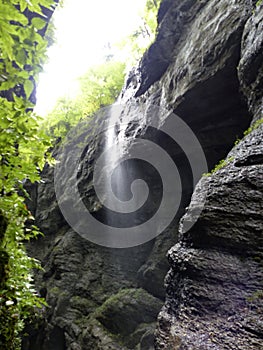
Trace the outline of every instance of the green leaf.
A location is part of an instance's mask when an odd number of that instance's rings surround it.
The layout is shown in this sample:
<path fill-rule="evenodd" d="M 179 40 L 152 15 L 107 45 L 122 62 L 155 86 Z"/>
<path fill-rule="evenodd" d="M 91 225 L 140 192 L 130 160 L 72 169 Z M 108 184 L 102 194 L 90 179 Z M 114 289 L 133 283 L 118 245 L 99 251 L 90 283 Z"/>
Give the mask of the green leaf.
<path fill-rule="evenodd" d="M 20 68 L 23 68 L 27 61 L 27 56 L 24 49 L 20 50 L 19 50 L 16 56 L 16 61 Z"/>
<path fill-rule="evenodd" d="M 32 20 L 32 23 L 34 27 L 38 30 L 39 30 L 43 29 L 46 25 L 47 24 L 45 20 L 38 17 L 34 17 Z"/>
<path fill-rule="evenodd" d="M 27 80 L 26 82 L 25 80 L 24 87 L 25 93 L 27 98 L 30 98 L 31 94 L 32 93 L 34 88 L 34 84 L 31 80 Z"/>
<path fill-rule="evenodd" d="M 28 6 L 28 5 L 27 1 L 23 0 L 20 0 L 19 4 L 20 6 L 20 11 L 23 13 Z"/>
<path fill-rule="evenodd" d="M 7 56 L 11 61 L 14 60 L 14 54 L 13 49 L 14 41 L 11 35 L 5 31 L 1 28 L 2 29 L 0 32 L 2 31 L 2 35 L 1 39 L 3 44 L 2 51 L 2 55 L 4 56 L 8 55 Z"/>

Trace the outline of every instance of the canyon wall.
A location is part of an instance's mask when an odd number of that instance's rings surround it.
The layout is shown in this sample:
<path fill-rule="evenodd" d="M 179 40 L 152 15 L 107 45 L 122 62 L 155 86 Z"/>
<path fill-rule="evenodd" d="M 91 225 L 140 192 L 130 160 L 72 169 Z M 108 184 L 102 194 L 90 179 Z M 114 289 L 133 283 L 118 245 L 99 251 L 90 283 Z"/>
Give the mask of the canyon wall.
<path fill-rule="evenodd" d="M 30 188 L 32 200 L 28 204 L 45 236 L 31 243 L 27 250 L 41 261 L 44 270 L 36 273 L 36 282 L 40 295 L 45 297 L 49 306 L 42 313 L 41 319 L 26 326 L 29 336 L 24 338 L 23 350 L 85 350 L 132 349 L 141 350 L 162 349 L 170 350 L 181 349 L 260 349 L 262 345 L 262 322 L 260 318 L 262 311 L 262 163 L 263 159 L 262 128 L 263 31 L 262 26 L 263 6 L 248 0 L 202 0 L 162 0 L 158 16 L 158 32 L 155 40 L 138 65 L 128 76 L 119 101 L 125 105 L 126 114 L 114 124 L 116 142 L 121 139 L 128 153 L 137 138 L 149 139 L 164 148 L 176 164 L 182 181 L 182 198 L 175 217 L 165 231 L 152 240 L 138 246 L 127 248 L 110 248 L 91 243 L 73 230 L 66 221 L 59 208 L 54 187 L 54 168 L 46 166 L 42 175 L 42 182 Z M 70 190 L 61 198 L 64 203 L 71 197 L 71 189 L 76 181 L 85 206 L 96 218 L 102 220 L 106 215 L 96 196 L 92 183 L 95 161 L 105 145 L 105 134 L 97 131 L 106 123 L 105 114 L 99 115 L 91 122 L 85 150 L 78 166 L 77 180 L 70 171 L 74 159 L 71 147 L 64 147 L 67 167 L 59 174 L 61 183 Z M 150 126 L 153 118 L 155 125 L 167 126 L 176 114 L 192 129 L 204 151 L 209 171 L 222 159 L 227 159 L 221 168 L 209 175 L 203 176 L 194 190 L 189 166 L 183 150 L 168 137 Z M 153 192 L 150 202 L 157 203 L 162 187 L 155 172 L 145 169 L 145 178 Z M 139 220 L 148 219 L 151 212 L 148 208 L 139 215 Z M 142 108 L 150 112 L 154 106 L 158 107 L 159 114 L 142 113 Z M 254 126 L 244 138 L 243 133 L 250 125 Z M 80 127 L 79 142 L 83 141 Z M 199 208 L 205 203 L 201 215 Z M 236 139 L 242 140 L 234 146 Z M 55 158 L 59 152 L 56 146 Z"/>

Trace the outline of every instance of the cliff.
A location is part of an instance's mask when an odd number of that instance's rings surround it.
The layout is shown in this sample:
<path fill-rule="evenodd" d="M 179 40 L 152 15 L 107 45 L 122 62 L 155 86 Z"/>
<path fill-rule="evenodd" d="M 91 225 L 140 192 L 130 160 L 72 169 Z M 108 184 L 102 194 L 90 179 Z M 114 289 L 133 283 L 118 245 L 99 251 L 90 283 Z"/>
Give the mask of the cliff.
<path fill-rule="evenodd" d="M 79 224 L 82 215 L 74 213 L 74 205 L 69 219 L 61 213 L 74 196 L 74 187 L 77 182 L 81 200 L 96 219 L 103 220 L 109 216 L 99 201 L 93 187 L 94 164 L 105 144 L 105 133 L 109 129 L 105 113 L 100 114 L 91 122 L 89 136 L 81 125 L 63 148 L 64 165 L 55 174 L 56 193 L 54 186 L 54 169 L 47 166 L 42 175 L 42 182 L 31 189 L 32 200 L 29 204 L 38 224 L 46 235 L 29 245 L 29 252 L 41 260 L 44 271 L 37 272 L 36 281 L 40 294 L 46 297 L 49 307 L 44 311 L 37 329 L 28 325 L 29 337 L 24 339 L 24 349 L 53 350 L 128 349 L 147 350 L 154 349 L 260 349 L 262 345 L 262 258 L 262 164 L 263 156 L 262 137 L 263 129 L 260 120 L 262 116 L 263 43 L 262 26 L 263 6 L 247 0 L 234 1 L 218 0 L 203 1 L 185 0 L 179 1 L 163 0 L 158 15 L 158 33 L 156 39 L 139 64 L 129 75 L 120 100 L 125 105 L 124 112 L 113 124 L 116 142 L 122 142 L 126 154 L 131 154 L 138 139 L 150 140 L 164 149 L 176 165 L 181 181 L 180 200 L 173 220 L 160 235 L 156 233 L 137 245 L 106 242 L 97 246 L 96 235 L 92 242 L 68 225 L 67 220 Z M 135 216 L 140 224 L 156 212 L 164 185 L 155 171 L 141 162 L 128 168 L 128 183 L 142 175 L 149 185 L 151 193 L 149 203 Z M 187 141 L 177 135 L 177 142 L 165 134 L 176 119 L 176 115 L 187 124 L 196 139 Z M 200 145 L 210 171 L 223 158 L 228 159 L 221 168 L 209 175 L 201 177 L 203 168 L 198 169 L 197 148 L 187 149 L 189 142 L 194 146 Z M 125 216 L 117 220 L 113 214 L 109 218 L 124 232 L 135 217 Z M 72 143 L 75 139 L 86 145 L 76 167 Z M 176 205 L 170 197 L 166 209 Z M 243 133 L 250 125 L 254 126 L 244 138 Z M 193 167 L 197 169 L 193 183 Z M 165 256 L 169 248 L 168 264 Z M 55 158 L 61 151 L 55 150 Z M 201 178 L 194 191 L 195 183 Z M 89 230 L 88 238 L 93 237 Z M 158 327 L 155 333 L 157 317 Z"/>

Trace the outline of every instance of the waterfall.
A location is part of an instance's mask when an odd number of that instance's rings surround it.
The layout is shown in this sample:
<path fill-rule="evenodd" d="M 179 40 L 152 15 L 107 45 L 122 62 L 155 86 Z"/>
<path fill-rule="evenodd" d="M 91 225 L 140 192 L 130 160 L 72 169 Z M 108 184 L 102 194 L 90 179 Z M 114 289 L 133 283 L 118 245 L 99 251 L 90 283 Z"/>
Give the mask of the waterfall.
<path fill-rule="evenodd" d="M 109 118 L 107 128 L 105 131 L 105 136 L 106 140 L 105 145 L 105 149 L 101 157 L 97 160 L 94 173 L 99 174 L 97 182 L 95 176 L 94 186 L 98 197 L 104 206 L 111 211 L 118 213 L 132 213 L 139 209 L 144 203 L 148 196 L 148 188 L 144 181 L 137 179 L 128 184 L 131 180 L 131 176 L 136 170 L 131 162 L 128 154 L 126 154 L 127 140 L 125 137 L 125 130 L 126 124 L 121 123 L 121 116 L 123 112 L 123 106 L 115 104 L 109 107 Z M 108 216 L 105 221 L 110 221 Z"/>
<path fill-rule="evenodd" d="M 157 106 L 146 109 L 144 105 L 136 105 L 132 113 L 129 105 L 114 104 L 98 112 L 96 123 L 93 133 L 87 128 L 86 137 L 80 142 L 78 126 L 72 134 L 74 138 L 69 138 L 67 146 L 61 149 L 60 160 L 55 172 L 55 186 L 58 202 L 64 217 L 73 229 L 86 239 L 103 246 L 117 248 L 126 248 L 140 245 L 149 241 L 162 233 L 171 222 L 179 209 L 183 192 L 182 181 L 176 161 L 165 148 L 163 141 L 167 136 L 177 153 L 184 149 L 187 166 L 191 166 L 193 187 L 207 168 L 205 156 L 197 139 L 190 128 L 177 116 L 171 113 L 167 116 L 168 112 Z M 91 163 L 93 169 L 92 180 L 87 172 L 87 180 L 92 189 L 91 198 L 100 202 L 96 211 L 90 209 L 89 191 L 84 199 L 78 187 L 78 168 L 81 164 L 85 174 Z M 98 147 L 98 152 L 94 153 L 91 160 L 88 146 L 90 142 Z M 64 151 L 70 152 L 72 161 L 70 163 Z M 166 121 L 160 127 L 160 121 L 167 115 Z M 86 197 L 88 205 L 84 204 Z M 158 142 L 159 133 L 161 137 Z"/>

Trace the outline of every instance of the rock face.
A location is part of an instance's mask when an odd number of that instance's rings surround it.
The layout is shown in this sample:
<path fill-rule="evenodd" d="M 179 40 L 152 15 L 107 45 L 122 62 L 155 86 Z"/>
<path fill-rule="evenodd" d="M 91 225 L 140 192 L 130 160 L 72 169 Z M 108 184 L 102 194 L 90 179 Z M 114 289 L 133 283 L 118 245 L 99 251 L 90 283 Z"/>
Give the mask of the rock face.
<path fill-rule="evenodd" d="M 143 57 L 138 67 L 131 72 L 122 93 L 121 100 L 129 111 L 122 121 L 126 127 L 120 131 L 120 121 L 115 122 L 116 140 L 124 139 L 125 149 L 131 149 L 135 139 L 141 137 L 150 139 L 162 146 L 177 164 L 182 181 L 182 199 L 176 216 L 168 228 L 154 240 L 134 248 L 118 249 L 102 247 L 81 238 L 66 222 L 57 205 L 53 181 L 55 170 L 47 166 L 42 175 L 43 182 L 31 190 L 33 200 L 28 204 L 45 236 L 32 243 L 28 248 L 32 255 L 41 260 L 44 270 L 36 273 L 36 282 L 40 294 L 46 298 L 49 306 L 43 313 L 37 329 L 28 324 L 29 337 L 24 339 L 23 350 L 89 350 L 126 349 L 149 350 L 154 348 L 154 334 L 159 310 L 155 349 L 185 349 L 260 349 L 262 345 L 262 322 L 260 318 L 262 299 L 262 165 L 263 153 L 262 136 L 263 130 L 261 124 L 239 142 L 231 151 L 234 143 L 252 123 L 262 118 L 262 88 L 263 70 L 262 5 L 255 8 L 255 1 L 241 0 L 179 1 L 163 0 L 158 14 L 159 28 L 156 40 Z M 150 117 L 140 113 L 140 106 L 150 109 L 154 105 L 175 113 L 187 123 L 198 139 L 203 149 L 210 170 L 223 158 L 228 157 L 226 165 L 211 175 L 203 177 L 198 184 L 190 201 L 193 189 L 189 167 L 183 151 L 168 138 L 149 127 Z M 88 139 L 85 153 L 80 162 L 78 173 L 78 184 L 82 199 L 88 209 L 98 218 L 106 217 L 92 186 L 93 165 L 105 143 L 104 135 L 96 136 L 96 129 L 107 121 L 98 115 L 91 124 L 93 132 Z M 155 173 L 146 170 L 145 177 L 154 191 L 150 201 L 157 204 L 161 186 Z M 165 125 L 170 121 L 164 112 L 155 123 Z M 165 255 L 169 248 L 168 258 L 170 269 L 165 279 L 166 297 L 163 282 L 169 268 Z M 200 217 L 196 213 L 205 198 L 205 205 Z M 76 180 L 69 174 L 69 189 Z M 178 235 L 178 221 L 190 205 L 181 222 Z M 148 219 L 148 208 L 139 219 Z M 67 159 L 69 166 L 72 158 L 69 148 Z M 186 229 L 193 220 L 197 220 L 190 230 Z M 66 182 L 61 174 L 61 184 Z"/>
<path fill-rule="evenodd" d="M 255 126 L 228 154 L 226 166 L 200 181 L 194 192 L 188 211 L 182 219 L 179 231 L 179 242 L 169 250 L 168 257 L 171 268 L 165 279 L 167 295 L 165 305 L 159 315 L 159 326 L 156 341 L 156 349 L 263 349 L 262 303 L 263 271 L 262 267 L 263 229 L 262 219 L 263 207 L 262 197 L 263 193 L 263 146 L 262 139 L 263 127 L 262 118 Z M 262 6 L 257 8 L 245 24 L 241 44 L 241 58 L 238 65 L 238 74 L 241 88 L 247 98 L 249 109 L 253 116 L 253 123 L 262 117 L 262 75 L 263 63 L 262 48 L 263 11 Z M 206 196 L 205 207 L 197 222 L 189 231 L 185 232 L 185 226 L 192 221 L 203 196 Z"/>
<path fill-rule="evenodd" d="M 165 304 L 159 316 L 159 329 L 156 345 L 156 349 L 261 349 L 263 332 L 262 323 L 262 246 L 263 242 L 262 229 L 262 200 L 263 182 L 262 155 L 263 149 L 262 140 L 263 124 L 245 137 L 229 154 L 231 161 L 226 166 L 210 176 L 204 178 L 199 183 L 195 191 L 189 208 L 181 223 L 180 230 L 179 242 L 169 250 L 168 257 L 171 268 L 165 280 L 167 296 Z M 206 200 L 205 207 L 197 222 L 188 232 L 184 232 L 184 226 L 192 220 L 201 198 L 206 193 Z"/>

